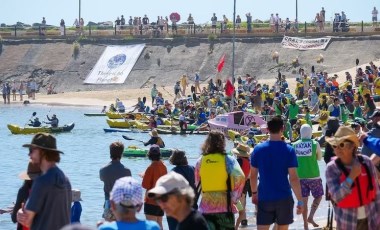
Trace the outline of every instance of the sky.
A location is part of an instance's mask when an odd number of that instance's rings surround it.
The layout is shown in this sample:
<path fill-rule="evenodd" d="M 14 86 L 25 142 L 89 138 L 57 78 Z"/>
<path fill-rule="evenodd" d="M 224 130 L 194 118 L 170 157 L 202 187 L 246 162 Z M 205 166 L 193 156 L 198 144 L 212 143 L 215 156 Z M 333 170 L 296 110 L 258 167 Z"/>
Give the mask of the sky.
<path fill-rule="evenodd" d="M 115 21 L 117 17 L 123 15 L 126 19 L 130 16 L 142 16 L 146 13 L 151 21 L 156 20 L 158 16 L 167 16 L 173 12 L 177 12 L 181 15 L 181 19 L 180 23 L 187 19 L 189 13 L 192 13 L 195 23 L 204 23 L 209 22 L 214 12 L 220 21 L 224 13 L 231 20 L 233 17 L 233 10 L 234 0 L 227 0 L 141 0 L 81 0 L 81 16 L 84 20 L 86 25 L 88 21 L 98 22 L 107 21 Z M 65 20 L 67 26 L 72 25 L 79 14 L 79 0 L 0 0 L 0 23 L 4 23 L 8 25 L 12 25 L 19 21 L 27 24 L 40 23 L 42 20 L 42 16 L 46 18 L 47 24 L 58 26 L 61 19 Z M 326 9 L 326 20 L 329 21 L 335 12 L 339 12 L 344 11 L 349 19 L 353 22 L 366 21 L 371 22 L 371 12 L 374 6 L 380 9 L 380 1 L 372 0 L 298 0 L 298 17 L 300 22 L 310 22 L 314 20 L 316 13 L 320 11 L 322 6 Z M 293 21 L 296 16 L 296 0 L 236 0 L 236 14 L 241 16 L 243 21 L 247 20 L 243 17 L 246 13 L 250 12 L 254 19 L 268 20 L 271 13 L 278 13 L 282 19 L 288 17 Z"/>

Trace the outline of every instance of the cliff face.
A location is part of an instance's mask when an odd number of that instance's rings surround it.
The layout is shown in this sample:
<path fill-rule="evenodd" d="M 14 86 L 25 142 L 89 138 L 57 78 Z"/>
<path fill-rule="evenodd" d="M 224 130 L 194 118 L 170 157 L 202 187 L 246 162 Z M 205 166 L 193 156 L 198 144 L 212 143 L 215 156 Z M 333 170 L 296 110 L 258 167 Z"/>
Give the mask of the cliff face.
<path fill-rule="evenodd" d="M 160 86 L 171 86 L 184 73 L 189 74 L 191 81 L 195 72 L 199 70 L 202 80 L 206 80 L 216 74 L 216 66 L 221 56 L 226 53 L 226 62 L 221 76 L 230 76 L 232 71 L 232 44 L 231 39 L 217 39 L 213 47 L 214 51 L 210 52 L 210 43 L 207 39 L 195 38 L 178 38 L 172 39 L 130 41 L 126 40 L 85 40 L 81 42 L 79 58 L 75 59 L 72 57 L 73 51 L 72 41 L 64 40 L 35 40 L 5 41 L 0 56 L 0 81 L 25 80 L 33 77 L 41 86 L 40 91 L 44 92 L 48 84 L 55 84 L 55 90 L 59 92 L 94 90 L 102 90 L 149 87 L 154 83 Z M 361 64 L 380 58 L 380 38 L 372 37 L 359 37 L 357 38 L 332 38 L 326 50 L 315 50 L 301 51 L 281 48 L 281 38 L 253 39 L 237 39 L 235 50 L 235 76 L 244 76 L 247 72 L 260 78 L 271 79 L 276 78 L 278 69 L 289 78 L 293 77 L 292 71 L 296 70 L 292 65 L 292 61 L 298 57 L 299 63 L 308 73 L 314 64 L 316 71 L 335 72 L 355 66 L 355 59 L 359 58 Z M 146 47 L 124 84 L 118 85 L 84 85 L 83 81 L 94 66 L 107 45 L 124 45 L 132 43 L 145 43 Z M 272 60 L 272 55 L 276 50 L 279 54 L 279 64 Z M 318 64 L 316 60 L 322 54 L 325 62 Z"/>

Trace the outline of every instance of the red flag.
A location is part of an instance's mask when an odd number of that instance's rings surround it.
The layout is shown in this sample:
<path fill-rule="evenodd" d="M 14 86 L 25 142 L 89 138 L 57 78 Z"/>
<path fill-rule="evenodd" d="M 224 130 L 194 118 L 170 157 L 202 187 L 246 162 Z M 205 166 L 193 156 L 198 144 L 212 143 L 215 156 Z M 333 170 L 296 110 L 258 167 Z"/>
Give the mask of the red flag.
<path fill-rule="evenodd" d="M 220 72 L 221 72 L 224 66 L 225 60 L 225 53 L 221 58 L 217 66 L 217 71 Z"/>
<path fill-rule="evenodd" d="M 225 87 L 225 92 L 226 96 L 231 97 L 233 95 L 234 91 L 234 87 L 230 79 L 231 78 L 227 78 L 227 81 Z"/>

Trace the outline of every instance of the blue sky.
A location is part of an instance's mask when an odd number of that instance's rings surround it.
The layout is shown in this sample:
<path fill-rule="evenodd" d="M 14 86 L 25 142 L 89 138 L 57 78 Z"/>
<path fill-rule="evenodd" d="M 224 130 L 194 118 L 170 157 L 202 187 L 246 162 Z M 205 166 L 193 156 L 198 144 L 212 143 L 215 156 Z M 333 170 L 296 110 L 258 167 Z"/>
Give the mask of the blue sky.
<path fill-rule="evenodd" d="M 82 4 L 82 9 L 81 14 L 85 21 L 85 25 L 89 21 L 99 22 L 102 21 L 113 21 L 122 14 L 126 17 L 133 16 L 142 16 L 146 13 L 150 19 L 156 19 L 158 15 L 166 16 L 173 12 L 178 12 L 182 17 L 181 23 L 183 19 L 187 19 L 188 14 L 192 13 L 196 23 L 204 23 L 209 21 L 214 11 L 221 20 L 223 13 L 231 20 L 233 16 L 233 0 L 157 0 L 88 0 L 81 0 Z M 72 25 L 78 16 L 79 0 L 1 0 L 1 4 L 0 23 L 13 24 L 18 21 L 30 24 L 37 22 L 41 22 L 43 16 L 46 17 L 47 24 L 58 25 L 62 17 L 65 21 L 67 26 Z M 380 2 L 373 0 L 298 0 L 298 17 L 301 22 L 306 21 L 311 22 L 314 18 L 316 13 L 324 6 L 326 11 L 326 20 L 330 20 L 335 12 L 345 11 L 348 18 L 352 21 L 371 21 L 371 12 L 374 6 L 380 9 Z M 268 20 L 271 13 L 279 13 L 280 17 L 284 19 L 288 17 L 293 21 L 295 17 L 295 4 L 296 0 L 236 0 L 237 4 L 237 14 L 244 16 L 246 12 L 251 12 L 253 19 Z M 241 18 L 245 21 L 245 17 Z"/>

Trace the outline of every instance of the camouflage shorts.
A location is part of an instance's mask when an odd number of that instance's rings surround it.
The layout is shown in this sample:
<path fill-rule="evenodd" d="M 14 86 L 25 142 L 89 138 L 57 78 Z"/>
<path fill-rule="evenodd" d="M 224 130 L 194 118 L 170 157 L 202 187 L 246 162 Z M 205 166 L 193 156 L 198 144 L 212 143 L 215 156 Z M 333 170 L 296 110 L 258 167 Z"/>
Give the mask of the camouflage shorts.
<path fill-rule="evenodd" d="M 110 201 L 108 200 L 106 200 L 104 204 L 104 211 L 102 217 L 107 221 L 115 221 L 116 219 L 110 207 Z"/>

